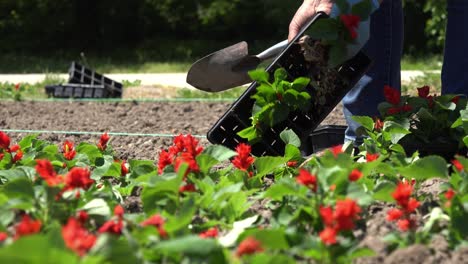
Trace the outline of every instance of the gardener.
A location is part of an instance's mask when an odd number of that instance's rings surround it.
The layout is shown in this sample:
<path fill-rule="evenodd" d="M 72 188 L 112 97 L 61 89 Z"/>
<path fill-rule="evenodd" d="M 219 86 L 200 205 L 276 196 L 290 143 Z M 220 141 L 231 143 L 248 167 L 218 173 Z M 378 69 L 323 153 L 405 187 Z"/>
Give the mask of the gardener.
<path fill-rule="evenodd" d="M 401 68 L 400 63 L 403 46 L 403 13 L 401 0 L 373 0 L 374 9 L 378 9 L 372 14 L 370 25 L 361 23 L 358 34 L 369 34 L 369 41 L 357 44 L 358 48 L 363 46 L 363 50 L 373 61 L 373 65 L 367 73 L 343 99 L 344 115 L 348 124 L 346 135 L 346 140 L 356 140 L 355 130 L 359 125 L 350 119 L 352 115 L 378 116 L 377 105 L 384 100 L 383 89 L 384 85 L 389 85 L 394 88 L 400 90 L 401 82 Z M 465 72 L 468 68 L 468 58 L 462 55 L 468 44 L 468 0 L 447 0 L 448 18 L 444 59 L 442 74 L 442 94 L 467 94 L 468 84 L 468 77 Z M 298 10 L 290 23 L 289 32 L 289 41 L 298 33 L 300 28 L 317 12 L 322 11 L 335 17 L 338 9 L 333 6 L 333 0 L 305 0 Z M 351 5 L 362 0 L 347 0 Z M 353 56 L 357 50 L 353 50 L 348 56 Z"/>

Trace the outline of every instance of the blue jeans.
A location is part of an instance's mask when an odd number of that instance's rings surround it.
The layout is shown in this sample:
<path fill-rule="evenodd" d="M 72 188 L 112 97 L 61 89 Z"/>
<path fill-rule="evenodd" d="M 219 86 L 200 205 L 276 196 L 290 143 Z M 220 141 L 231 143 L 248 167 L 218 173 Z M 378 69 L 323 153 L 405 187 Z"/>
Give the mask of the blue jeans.
<path fill-rule="evenodd" d="M 448 17 L 446 33 L 446 39 L 444 53 L 444 61 L 442 71 L 442 94 L 467 94 L 468 86 L 468 56 L 466 56 L 466 50 L 468 47 L 468 1 L 464 0 L 447 0 L 447 13 Z"/>
<path fill-rule="evenodd" d="M 401 89 L 400 63 L 403 44 L 403 13 L 401 0 L 385 0 L 378 11 L 372 15 L 370 34 L 370 38 L 363 50 L 373 61 L 373 65 L 367 73 L 343 99 L 344 113 L 348 126 L 345 136 L 346 140 L 360 141 L 355 132 L 359 125 L 351 120 L 351 116 L 356 115 L 378 116 L 377 105 L 385 99 L 383 93 L 383 85 L 389 85 L 397 89 Z M 447 6 L 448 20 L 447 24 L 443 66 L 442 71 L 442 94 L 468 94 L 468 58 L 465 54 L 468 44 L 468 0 L 447 0 Z"/>
<path fill-rule="evenodd" d="M 350 119 L 354 115 L 378 116 L 378 104 L 385 100 L 383 89 L 384 85 L 389 85 L 396 89 L 401 89 L 401 68 L 400 64 L 403 47 L 403 13 L 401 0 L 385 0 L 377 11 L 371 16 L 370 35 L 369 40 L 362 50 L 371 58 L 373 63 L 370 69 L 342 100 L 344 115 L 348 125 L 345 135 L 345 140 L 356 140 L 358 144 L 360 139 L 356 137 L 355 131 L 360 125 Z"/>

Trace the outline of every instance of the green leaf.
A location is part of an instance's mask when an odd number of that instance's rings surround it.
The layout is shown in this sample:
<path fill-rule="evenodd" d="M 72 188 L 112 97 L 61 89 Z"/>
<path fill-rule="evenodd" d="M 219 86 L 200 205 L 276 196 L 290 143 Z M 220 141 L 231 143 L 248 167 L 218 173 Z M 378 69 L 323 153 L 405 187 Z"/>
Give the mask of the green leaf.
<path fill-rule="evenodd" d="M 392 202 L 393 198 L 391 194 L 393 193 L 396 187 L 395 183 L 388 181 L 385 180 L 378 182 L 373 191 L 374 192 L 373 197 L 375 200 L 387 202 Z"/>
<path fill-rule="evenodd" d="M 372 118 L 367 116 L 352 116 L 352 120 L 353 120 L 361 125 L 368 131 L 372 131 L 374 130 L 374 126 L 375 124 Z"/>
<path fill-rule="evenodd" d="M 110 175 L 105 175 L 109 170 L 111 166 L 114 162 L 114 158 L 112 156 L 106 155 L 104 157 L 100 157 L 95 159 L 97 167 L 93 170 L 93 171 L 91 175 L 91 179 L 95 180 L 99 180 L 102 176 L 112 176 Z M 119 166 L 119 171 L 118 176 L 120 176 L 120 168 Z"/>
<path fill-rule="evenodd" d="M 244 239 L 245 237 L 252 236 L 256 239 L 261 242 L 262 246 L 263 246 L 269 249 L 276 250 L 289 249 L 290 247 L 288 242 L 286 238 L 286 234 L 284 230 L 280 229 L 252 229 L 244 232 L 240 239 Z"/>
<path fill-rule="evenodd" d="M 182 204 L 181 208 L 179 210 L 176 215 L 170 217 L 166 223 L 164 227 L 167 232 L 172 233 L 179 231 L 180 229 L 187 228 L 196 212 L 197 208 L 193 199 L 194 198 L 190 198 Z"/>
<path fill-rule="evenodd" d="M 130 160 L 129 163 L 131 169 L 130 172 L 130 177 L 132 178 L 136 178 L 142 175 L 149 174 L 154 172 L 158 170 L 154 164 L 154 161 L 148 160 Z"/>
<path fill-rule="evenodd" d="M 196 157 L 197 164 L 199 165 L 200 171 L 201 172 L 206 174 L 207 173 L 208 173 L 213 166 L 219 163 L 219 161 L 213 157 L 209 155 L 205 154 L 202 153 Z"/>
<path fill-rule="evenodd" d="M 338 7 L 340 11 L 340 14 L 345 14 L 349 13 L 349 8 L 350 6 L 347 0 L 335 0 L 335 3 Z"/>
<path fill-rule="evenodd" d="M 158 243 L 155 248 L 156 250 L 168 253 L 183 253 L 191 255 L 200 256 L 207 256 L 211 254 L 216 251 L 220 250 L 220 247 L 217 243 L 215 239 L 203 239 L 196 236 L 187 236 L 185 237 L 172 239 L 167 241 L 163 241 Z"/>
<path fill-rule="evenodd" d="M 71 264 L 78 263 L 78 256 L 70 250 L 65 250 L 54 247 L 50 242 L 48 236 L 42 235 L 31 235 L 23 237 L 12 244 L 4 247 L 0 249 L 0 263 L 47 263 L 56 264 L 69 263 Z M 27 249 L 27 254 L 25 254 L 25 249 Z"/>
<path fill-rule="evenodd" d="M 285 159 L 290 160 L 298 161 L 302 160 L 302 155 L 299 148 L 293 145 L 289 144 L 287 144 L 285 148 L 285 156 L 284 154 Z"/>
<path fill-rule="evenodd" d="M 282 139 L 285 144 L 289 144 L 295 146 L 299 148 L 301 145 L 301 141 L 300 139 L 295 132 L 291 129 L 286 129 L 288 130 L 283 130 L 280 134 L 280 138 Z"/>
<path fill-rule="evenodd" d="M 269 187 L 262 196 L 265 198 L 269 198 L 275 201 L 282 201 L 285 196 L 290 196 L 301 197 L 305 198 L 305 194 L 306 188 L 301 189 L 299 185 L 295 184 L 291 179 L 284 179 Z"/>
<path fill-rule="evenodd" d="M 37 137 L 38 135 L 36 134 L 32 134 L 34 135 L 29 135 L 24 137 L 18 144 L 23 151 L 24 151 L 32 147 L 33 143 L 33 142 Z"/>
<path fill-rule="evenodd" d="M 259 135 L 256 128 L 251 126 L 244 129 L 237 133 L 237 135 L 249 141 L 250 142 L 258 138 L 259 136 Z"/>
<path fill-rule="evenodd" d="M 255 69 L 257 70 L 249 71 L 248 74 L 253 81 L 256 81 L 260 83 L 268 83 L 269 81 L 269 76 L 268 72 L 267 72 L 263 69 Z"/>
<path fill-rule="evenodd" d="M 111 216 L 111 212 L 109 207 L 106 201 L 101 198 L 97 198 L 92 200 L 83 206 L 81 209 L 87 211 L 88 215 L 93 215 L 102 216 L 108 218 Z"/>
<path fill-rule="evenodd" d="M 219 161 L 226 161 L 233 157 L 237 155 L 238 154 L 234 151 L 224 146 L 220 145 L 210 145 L 202 152 L 205 154 L 209 155 Z"/>
<path fill-rule="evenodd" d="M 409 179 L 413 178 L 419 181 L 425 180 L 438 177 L 439 178 L 444 178 L 448 176 L 447 163 L 442 157 L 438 156 L 428 156 L 418 160 L 406 167 L 399 169 L 400 173 Z"/>
<path fill-rule="evenodd" d="M 310 82 L 310 78 L 303 77 L 299 77 L 294 80 L 292 84 L 292 89 L 296 90 L 296 91 L 300 92 L 304 91 L 307 86 Z"/>
<path fill-rule="evenodd" d="M 464 137 L 463 140 L 464 143 L 467 148 L 468 146 L 468 135 Z"/>
<path fill-rule="evenodd" d="M 268 157 L 260 157 L 255 160 L 254 164 L 257 171 L 255 175 L 257 176 L 255 177 L 260 177 L 264 176 L 268 174 L 272 174 L 277 168 L 282 166 L 288 161 L 283 157 L 270 157 L 266 156 Z"/>
<path fill-rule="evenodd" d="M 338 39 L 339 25 L 335 19 L 327 18 L 325 19 L 321 19 L 316 21 L 310 28 L 307 32 L 308 35 L 315 39 L 319 39 L 323 40 L 334 41 Z"/>
<path fill-rule="evenodd" d="M 384 136 L 386 140 L 390 140 L 393 144 L 397 144 L 405 135 L 410 134 L 410 131 L 406 128 L 400 124 L 392 121 L 386 121 L 384 124 L 383 132 L 384 130 L 383 136 Z"/>
<path fill-rule="evenodd" d="M 376 254 L 372 249 L 368 248 L 358 248 L 351 251 L 351 252 L 347 254 L 347 258 L 350 260 L 358 258 L 368 257 L 375 256 Z"/>
<path fill-rule="evenodd" d="M 279 68 L 275 70 L 274 75 L 275 83 L 278 83 L 287 79 L 288 75 L 288 74 L 284 68 Z"/>
<path fill-rule="evenodd" d="M 101 152 L 97 147 L 98 146 L 87 143 L 80 143 L 76 148 L 77 153 L 83 154 L 86 155 L 91 163 L 91 165 L 95 165 L 96 159 L 102 157 L 102 153 Z"/>
<path fill-rule="evenodd" d="M 342 42 L 338 42 L 337 44 L 331 45 L 329 55 L 328 67 L 330 68 L 334 68 L 340 65 L 344 62 L 346 58 L 347 50 L 346 44 Z"/>
<path fill-rule="evenodd" d="M 351 13 L 360 17 L 362 22 L 368 20 L 372 10 L 372 5 L 371 0 L 362 0 L 362 1 L 353 5 L 352 8 Z"/>
<path fill-rule="evenodd" d="M 32 184 L 32 183 L 29 179 L 23 178 L 18 178 L 7 183 L 4 187 L 2 191 L 11 199 L 12 198 L 23 198 L 28 200 L 26 201 L 31 201 L 35 199 L 34 190 Z"/>

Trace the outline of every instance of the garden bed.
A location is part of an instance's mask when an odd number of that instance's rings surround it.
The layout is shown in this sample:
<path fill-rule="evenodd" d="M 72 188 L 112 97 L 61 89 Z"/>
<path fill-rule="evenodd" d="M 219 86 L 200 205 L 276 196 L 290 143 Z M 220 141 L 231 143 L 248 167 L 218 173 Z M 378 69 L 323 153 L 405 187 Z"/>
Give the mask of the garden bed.
<path fill-rule="evenodd" d="M 1 130 L 6 129 L 105 132 L 118 132 L 156 134 L 183 134 L 204 135 L 221 114 L 229 107 L 229 103 L 185 102 L 142 102 L 108 103 L 78 102 L 0 102 L 1 115 L 0 126 Z M 354 236 L 360 240 L 359 246 L 366 246 L 377 253 L 374 257 L 357 259 L 356 263 L 460 263 L 468 257 L 468 251 L 465 247 L 458 250 L 449 249 L 447 241 L 441 236 L 434 236 L 432 244 L 427 246 L 415 245 L 393 251 L 379 239 L 392 232 L 398 232 L 395 224 L 386 220 L 388 210 L 394 206 L 390 203 L 384 202 L 378 202 L 368 207 L 362 214 L 368 220 L 358 225 L 354 231 Z M 172 144 L 172 137 L 150 137 L 112 136 L 109 143 L 114 149 L 116 158 L 128 160 L 133 159 L 144 159 L 153 160 L 156 164 L 161 150 L 169 148 Z M 417 221 L 422 225 L 425 221 L 420 217 L 429 213 L 433 205 L 439 200 L 439 196 L 442 192 L 441 186 L 446 180 L 430 179 L 420 183 L 420 187 L 416 197 L 425 197 L 420 199 L 421 204 Z M 99 142 L 99 135 L 40 134 L 38 138 L 43 139 L 60 147 L 66 139 L 77 143 L 88 142 L 92 144 Z M 253 215 L 261 215 L 264 219 L 263 224 L 271 224 L 272 213 L 271 208 L 265 208 L 269 201 L 262 203 L 254 203 L 249 211 Z M 127 196 L 124 205 L 127 212 L 141 212 L 141 189 Z M 340 106 L 325 120 L 325 124 L 343 124 Z M 30 133 L 8 133 L 15 143 Z M 206 139 L 201 139 L 200 144 L 206 148 L 209 144 Z M 265 180 L 264 185 L 269 185 L 273 183 Z M 228 227 L 220 233 L 226 235 Z M 193 223 L 199 221 L 193 218 Z M 152 210 L 145 209 L 147 213 Z"/>

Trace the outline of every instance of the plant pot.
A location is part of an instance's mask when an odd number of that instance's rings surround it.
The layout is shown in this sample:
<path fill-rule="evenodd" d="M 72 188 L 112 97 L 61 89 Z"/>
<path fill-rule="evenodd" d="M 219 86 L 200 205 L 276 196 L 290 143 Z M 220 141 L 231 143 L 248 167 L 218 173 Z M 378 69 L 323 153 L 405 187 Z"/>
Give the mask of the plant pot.
<path fill-rule="evenodd" d="M 405 149 L 406 155 L 411 156 L 414 152 L 418 151 L 421 157 L 433 155 L 437 155 L 442 157 L 449 162 L 453 160 L 455 155 L 467 155 L 467 150 L 465 147 L 461 148 L 459 147 L 459 143 L 451 138 L 440 137 L 430 141 L 430 143 L 426 143 L 412 137 L 404 138 L 399 143 Z"/>

